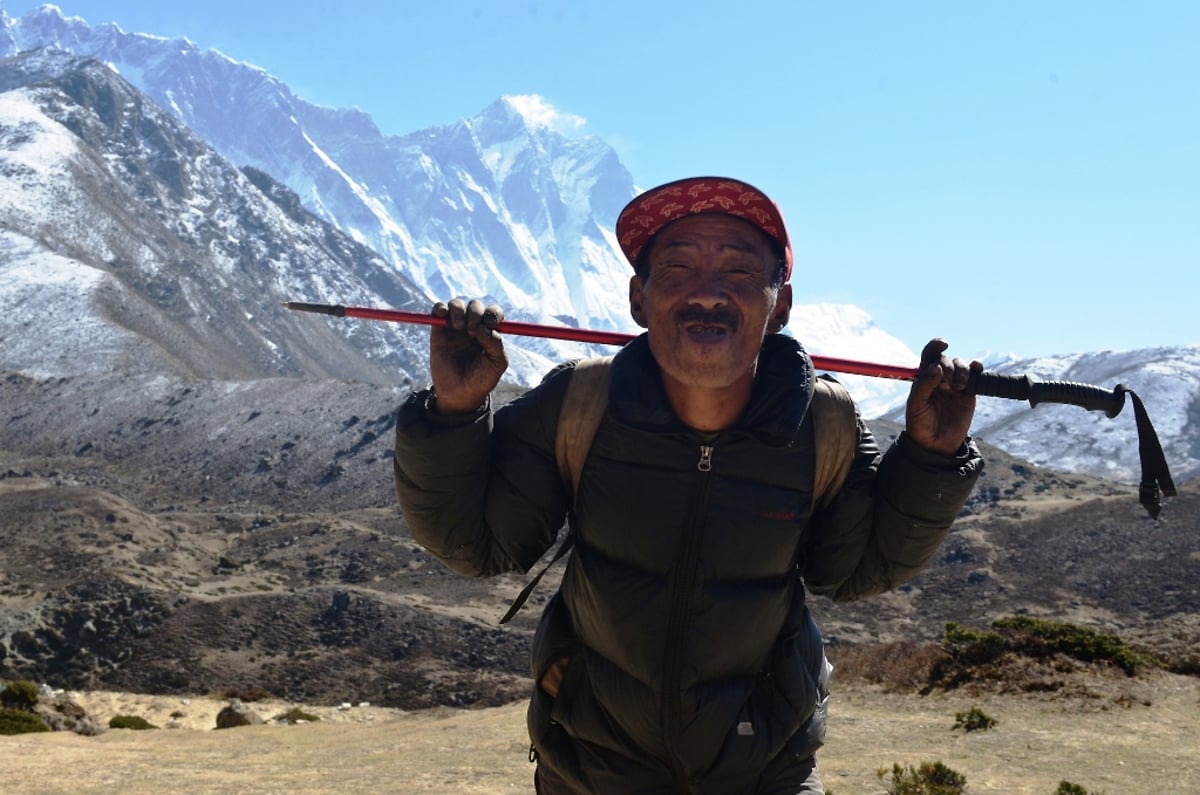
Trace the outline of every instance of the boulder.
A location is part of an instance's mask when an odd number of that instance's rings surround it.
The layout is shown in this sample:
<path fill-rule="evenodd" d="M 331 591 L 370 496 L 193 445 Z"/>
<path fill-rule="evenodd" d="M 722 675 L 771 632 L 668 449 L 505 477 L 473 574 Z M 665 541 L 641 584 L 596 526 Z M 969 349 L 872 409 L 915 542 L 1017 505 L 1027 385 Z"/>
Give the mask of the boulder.
<path fill-rule="evenodd" d="M 263 719 L 238 699 L 234 699 L 219 712 L 216 719 L 216 728 L 221 729 L 252 725 L 260 725 L 264 723 Z"/>

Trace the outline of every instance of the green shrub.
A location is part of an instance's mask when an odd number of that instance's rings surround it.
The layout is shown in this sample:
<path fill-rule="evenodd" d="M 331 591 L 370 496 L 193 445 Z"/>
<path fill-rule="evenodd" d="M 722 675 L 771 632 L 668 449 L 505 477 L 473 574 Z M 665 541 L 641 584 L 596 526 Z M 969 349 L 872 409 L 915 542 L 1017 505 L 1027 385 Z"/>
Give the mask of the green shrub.
<path fill-rule="evenodd" d="M 943 648 L 956 662 L 972 665 L 979 665 L 992 661 L 1001 655 L 1006 649 L 1005 639 L 998 633 L 973 630 L 955 622 L 948 622 L 944 625 Z"/>
<path fill-rule="evenodd" d="M 1129 675 L 1136 673 L 1137 668 L 1151 662 L 1147 657 L 1134 650 L 1118 637 L 1068 623 L 1023 616 L 1014 616 L 993 621 L 993 627 L 1012 636 L 1009 644 L 1028 656 L 1041 657 L 1060 652 L 1083 662 L 1104 661 L 1117 665 Z"/>
<path fill-rule="evenodd" d="M 916 769 L 909 765 L 903 767 L 898 763 L 894 764 L 891 771 L 891 781 L 887 790 L 887 795 L 961 795 L 966 792 L 966 776 L 938 762 L 922 762 Z M 881 780 L 887 775 L 887 771 L 881 768 L 877 773 Z"/>
<path fill-rule="evenodd" d="M 276 716 L 273 721 L 285 721 L 290 724 L 294 724 L 302 721 L 307 722 L 315 722 L 319 720 L 319 717 L 302 711 L 299 707 L 293 707 L 287 711 Z"/>
<path fill-rule="evenodd" d="M 995 726 L 997 721 L 977 707 L 972 707 L 968 711 L 956 713 L 954 729 L 962 728 L 967 732 L 987 730 Z"/>
<path fill-rule="evenodd" d="M 1063 780 L 1059 784 L 1054 795 L 1092 795 L 1083 786 Z"/>
<path fill-rule="evenodd" d="M 159 728 L 140 716 L 124 715 L 118 715 L 111 718 L 108 724 L 110 728 L 117 729 L 146 730 Z"/>
<path fill-rule="evenodd" d="M 16 681 L 8 683 L 0 694 L 0 706 L 7 708 L 29 711 L 38 703 L 39 689 L 36 685 L 28 681 Z"/>
<path fill-rule="evenodd" d="M 51 731 L 44 721 L 35 713 L 24 710 L 6 707 L 0 709 L 0 735 L 12 735 L 36 732 Z"/>
<path fill-rule="evenodd" d="M 1150 658 L 1136 651 L 1116 636 L 1068 623 L 1025 616 L 1013 616 L 995 620 L 992 625 L 993 631 L 979 631 L 951 622 L 945 623 L 942 647 L 958 666 L 982 666 L 1010 653 L 1036 659 L 1043 659 L 1061 654 L 1086 662 L 1107 662 L 1119 667 L 1129 675 L 1134 675 L 1139 667 L 1154 663 Z"/>

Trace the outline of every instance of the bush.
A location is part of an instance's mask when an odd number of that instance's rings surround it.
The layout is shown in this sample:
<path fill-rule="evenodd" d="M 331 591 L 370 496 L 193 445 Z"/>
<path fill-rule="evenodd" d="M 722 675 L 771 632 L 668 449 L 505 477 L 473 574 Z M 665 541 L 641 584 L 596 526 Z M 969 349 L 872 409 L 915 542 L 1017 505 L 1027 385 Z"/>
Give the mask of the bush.
<path fill-rule="evenodd" d="M 24 710 L 11 708 L 0 708 L 0 735 L 12 735 L 28 733 L 50 731 L 49 727 L 39 716 L 32 712 Z"/>
<path fill-rule="evenodd" d="M 315 722 L 319 720 L 319 717 L 302 711 L 299 707 L 293 707 L 287 711 L 276 716 L 273 720 L 277 722 L 284 721 L 290 724 L 294 724 L 300 722 Z"/>
<path fill-rule="evenodd" d="M 902 767 L 898 762 L 894 764 L 891 771 L 891 781 L 887 790 L 887 795 L 961 795 L 966 792 L 966 776 L 938 762 L 922 762 L 916 769 L 910 765 Z M 881 768 L 877 773 L 881 780 L 887 775 L 887 771 Z"/>
<path fill-rule="evenodd" d="M 920 644 L 909 641 L 895 641 L 868 645 L 835 645 L 827 649 L 831 661 L 835 666 L 839 680 L 856 679 L 883 686 L 890 690 L 916 690 L 927 684 L 935 667 L 945 659 L 946 654 L 938 644 Z"/>
<path fill-rule="evenodd" d="M 117 729 L 144 730 L 157 729 L 158 727 L 150 723 L 140 716 L 122 715 L 111 717 L 108 724 L 110 728 Z"/>
<path fill-rule="evenodd" d="M 954 729 L 962 728 L 967 732 L 987 730 L 995 726 L 997 721 L 977 707 L 972 707 L 968 711 L 956 713 Z"/>
<path fill-rule="evenodd" d="M 1044 657 L 1056 653 L 1061 653 L 1085 662 L 1111 662 L 1132 676 L 1138 668 L 1151 662 L 1146 656 L 1137 652 L 1115 636 L 1072 624 L 1024 616 L 1014 616 L 993 621 L 993 628 L 1010 633 L 1010 645 L 1027 656 Z"/>
<path fill-rule="evenodd" d="M 1128 675 L 1133 676 L 1139 667 L 1153 662 L 1150 658 L 1136 651 L 1115 636 L 1068 623 L 1023 616 L 1014 616 L 995 620 L 992 625 L 994 631 L 985 632 L 964 627 L 954 622 L 948 622 L 944 628 L 943 647 L 952 660 L 961 667 L 986 665 L 1009 653 L 1040 660 L 1060 654 L 1085 662 L 1106 662 L 1118 666 Z"/>
<path fill-rule="evenodd" d="M 992 661 L 1001 655 L 1006 649 L 1005 639 L 997 632 L 985 632 L 967 628 L 955 622 L 948 622 L 944 625 L 943 648 L 956 662 L 969 665 L 979 665 Z"/>
<path fill-rule="evenodd" d="M 1054 795 L 1092 795 L 1082 786 L 1064 780 L 1059 783 Z"/>
<path fill-rule="evenodd" d="M 1171 672 L 1177 674 L 1196 677 L 1200 677 L 1200 655 L 1194 652 L 1190 652 L 1177 656 L 1172 654 L 1164 663 L 1166 669 Z"/>
<path fill-rule="evenodd" d="M 39 695 L 39 688 L 30 681 L 17 681 L 8 683 L 0 694 L 0 706 L 12 709 L 30 711 L 38 703 Z"/>

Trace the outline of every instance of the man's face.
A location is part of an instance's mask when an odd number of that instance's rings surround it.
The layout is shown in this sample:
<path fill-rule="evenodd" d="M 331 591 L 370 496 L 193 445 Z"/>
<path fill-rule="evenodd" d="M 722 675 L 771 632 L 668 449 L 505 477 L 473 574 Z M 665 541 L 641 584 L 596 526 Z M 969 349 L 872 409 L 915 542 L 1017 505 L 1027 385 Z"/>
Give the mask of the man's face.
<path fill-rule="evenodd" d="M 650 348 L 667 381 L 686 388 L 714 389 L 747 388 L 753 381 L 762 341 L 766 333 L 778 331 L 786 324 L 791 305 L 791 286 L 772 287 L 777 263 L 769 238 L 751 223 L 725 214 L 700 214 L 677 220 L 660 231 L 652 242 L 646 277 L 634 276 L 630 284 L 631 314 L 638 324 L 648 329 Z"/>

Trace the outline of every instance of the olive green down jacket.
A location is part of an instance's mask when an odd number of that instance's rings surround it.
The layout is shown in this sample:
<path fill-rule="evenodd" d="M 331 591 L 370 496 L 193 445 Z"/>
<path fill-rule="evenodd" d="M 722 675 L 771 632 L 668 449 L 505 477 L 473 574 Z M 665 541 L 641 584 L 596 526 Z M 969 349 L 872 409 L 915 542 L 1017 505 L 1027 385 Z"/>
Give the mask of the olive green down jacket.
<path fill-rule="evenodd" d="M 549 602 L 533 643 L 532 673 L 536 681 L 555 659 L 570 658 L 556 699 L 535 686 L 528 725 L 539 762 L 582 792 L 753 793 L 771 791 L 788 777 L 788 766 L 808 760 L 823 741 L 828 672 L 820 635 L 805 604 L 805 591 L 836 599 L 859 599 L 909 581 L 930 559 L 961 509 L 983 465 L 977 447 L 968 441 L 955 457 L 932 454 L 902 436 L 883 456 L 861 420 L 857 453 L 842 491 L 824 511 L 812 512 L 813 434 L 807 410 L 815 378 L 810 358 L 790 336 L 770 335 L 764 344 L 751 401 L 739 423 L 711 438 L 686 427 L 671 411 L 644 334 L 621 350 L 611 366 L 609 404 L 583 469 L 573 520 L 576 539 L 559 591 Z M 493 413 L 487 405 L 468 417 L 441 418 L 426 411 L 427 391 L 413 393 L 400 410 L 396 441 L 396 485 L 402 509 L 415 539 L 457 572 L 478 577 L 530 569 L 553 544 L 571 505 L 553 454 L 557 420 L 569 369 L 559 367 L 534 389 Z"/>

